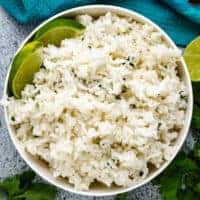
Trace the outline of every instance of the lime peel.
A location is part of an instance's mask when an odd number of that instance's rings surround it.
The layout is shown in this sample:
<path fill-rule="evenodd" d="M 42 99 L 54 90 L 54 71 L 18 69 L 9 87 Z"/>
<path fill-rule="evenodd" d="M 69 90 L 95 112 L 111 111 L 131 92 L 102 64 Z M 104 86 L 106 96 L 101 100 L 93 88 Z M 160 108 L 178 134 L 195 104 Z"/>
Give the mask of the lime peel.
<path fill-rule="evenodd" d="M 16 56 L 13 62 L 12 67 L 10 74 L 9 81 L 9 89 L 13 95 L 17 98 L 20 98 L 21 94 L 21 92 L 25 86 L 27 84 L 32 82 L 35 72 L 37 72 L 40 68 L 42 64 L 42 60 L 41 51 L 42 43 L 37 41 L 32 41 L 34 42 L 27 43 Z"/>
<path fill-rule="evenodd" d="M 43 26 L 40 30 L 38 30 L 34 38 L 34 40 L 37 40 L 43 42 L 44 45 L 51 44 L 53 44 L 59 46 L 61 41 L 66 38 L 69 38 L 74 37 L 77 35 L 81 34 L 85 28 L 83 25 L 76 21 L 72 19 L 59 18 L 52 21 Z"/>
<path fill-rule="evenodd" d="M 186 48 L 183 56 L 188 68 L 190 75 L 192 81 L 200 81 L 200 37 L 198 37 L 190 43 Z"/>

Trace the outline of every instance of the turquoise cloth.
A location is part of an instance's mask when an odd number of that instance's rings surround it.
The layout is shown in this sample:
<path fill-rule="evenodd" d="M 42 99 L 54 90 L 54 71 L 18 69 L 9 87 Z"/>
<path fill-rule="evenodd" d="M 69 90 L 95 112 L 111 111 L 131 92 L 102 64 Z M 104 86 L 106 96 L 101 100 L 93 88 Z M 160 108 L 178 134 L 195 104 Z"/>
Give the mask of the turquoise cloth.
<path fill-rule="evenodd" d="M 178 12 L 184 15 L 184 16 L 188 18 L 192 21 L 200 24 L 200 3 L 196 4 L 192 4 L 188 2 L 190 1 L 184 0 L 162 0 L 164 1 L 171 7 L 175 9 Z"/>
<path fill-rule="evenodd" d="M 200 5 L 193 5 L 187 2 L 189 0 L 114 0 L 110 1 L 102 0 L 0 0 L 0 5 L 4 7 L 9 13 L 21 23 L 25 23 L 29 22 L 42 20 L 57 13 L 58 12 L 63 10 L 81 5 L 93 4 L 96 3 L 117 5 L 134 10 L 140 13 L 149 18 L 156 23 L 166 31 L 178 45 L 184 46 L 190 41 L 197 36 L 200 35 Z"/>

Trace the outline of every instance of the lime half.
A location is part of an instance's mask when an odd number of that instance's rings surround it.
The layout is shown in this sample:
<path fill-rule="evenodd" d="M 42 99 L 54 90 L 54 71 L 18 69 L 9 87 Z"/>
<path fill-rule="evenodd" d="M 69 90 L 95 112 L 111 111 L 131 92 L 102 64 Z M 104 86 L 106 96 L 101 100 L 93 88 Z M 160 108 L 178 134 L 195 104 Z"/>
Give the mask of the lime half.
<path fill-rule="evenodd" d="M 37 32 L 34 38 L 34 40 L 36 40 L 40 41 L 45 45 L 49 44 L 53 44 L 59 46 L 62 39 L 74 37 L 77 35 L 81 34 L 85 28 L 83 25 L 76 21 L 71 19 L 59 18 L 60 19 L 56 19 L 50 22 L 45 25 L 38 31 Z"/>
<path fill-rule="evenodd" d="M 25 85 L 32 82 L 34 75 L 40 68 L 42 64 L 41 50 L 42 44 L 42 43 L 37 41 L 33 41 L 25 45 L 21 50 L 16 56 L 13 62 L 12 67 L 10 74 L 9 81 L 9 88 L 10 90 L 16 98 L 20 98 L 21 94 L 21 91 L 24 89 Z"/>
<path fill-rule="evenodd" d="M 200 81 L 200 37 L 198 37 L 189 44 L 186 48 L 184 52 L 184 59 L 187 65 L 190 75 L 192 81 Z"/>

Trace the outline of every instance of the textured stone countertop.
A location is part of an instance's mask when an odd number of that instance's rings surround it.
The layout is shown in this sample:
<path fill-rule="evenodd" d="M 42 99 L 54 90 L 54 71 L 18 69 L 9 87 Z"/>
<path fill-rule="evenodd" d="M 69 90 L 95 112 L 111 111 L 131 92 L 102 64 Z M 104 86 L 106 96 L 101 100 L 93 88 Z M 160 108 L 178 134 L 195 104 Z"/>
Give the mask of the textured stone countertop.
<path fill-rule="evenodd" d="M 13 55 L 19 46 L 20 44 L 36 25 L 37 24 L 24 25 L 20 25 L 12 18 L 0 7 L 0 98 L 2 97 L 4 81 L 6 76 L 6 72 Z M 16 150 L 10 139 L 5 123 L 2 107 L 0 107 L 0 118 L 1 122 L 0 131 L 0 179 L 18 173 L 22 170 L 29 168 L 22 159 Z M 133 191 L 128 194 L 128 200 L 155 200 L 159 199 L 159 195 L 156 190 L 150 183 L 144 186 Z M 62 200 L 113 200 L 117 198 L 115 196 L 111 197 L 86 197 L 59 190 L 57 199 Z"/>

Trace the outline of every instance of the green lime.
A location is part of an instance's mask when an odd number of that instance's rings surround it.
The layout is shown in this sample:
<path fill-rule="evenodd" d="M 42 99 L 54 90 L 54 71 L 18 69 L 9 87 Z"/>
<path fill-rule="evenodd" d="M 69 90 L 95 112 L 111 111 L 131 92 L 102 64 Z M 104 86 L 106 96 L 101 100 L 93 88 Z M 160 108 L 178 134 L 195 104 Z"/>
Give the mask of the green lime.
<path fill-rule="evenodd" d="M 42 60 L 40 50 L 42 46 L 42 43 L 38 41 L 34 41 L 25 45 L 21 50 L 16 56 L 13 62 L 12 67 L 10 74 L 9 81 L 9 88 L 10 90 L 16 98 L 20 98 L 21 94 L 21 91 L 24 89 L 25 85 L 32 82 L 34 75 L 40 68 L 42 64 Z"/>
<path fill-rule="evenodd" d="M 200 81 L 200 37 L 198 37 L 190 43 L 186 48 L 184 52 L 184 59 L 187 65 L 190 75 L 192 81 Z"/>
<path fill-rule="evenodd" d="M 85 28 L 83 25 L 76 21 L 71 19 L 60 18 L 52 21 L 43 26 L 42 28 L 38 30 L 34 38 L 34 40 L 37 40 L 43 42 L 44 45 L 51 44 L 53 44 L 59 46 L 62 39 L 74 37 L 77 35 L 81 34 Z"/>

